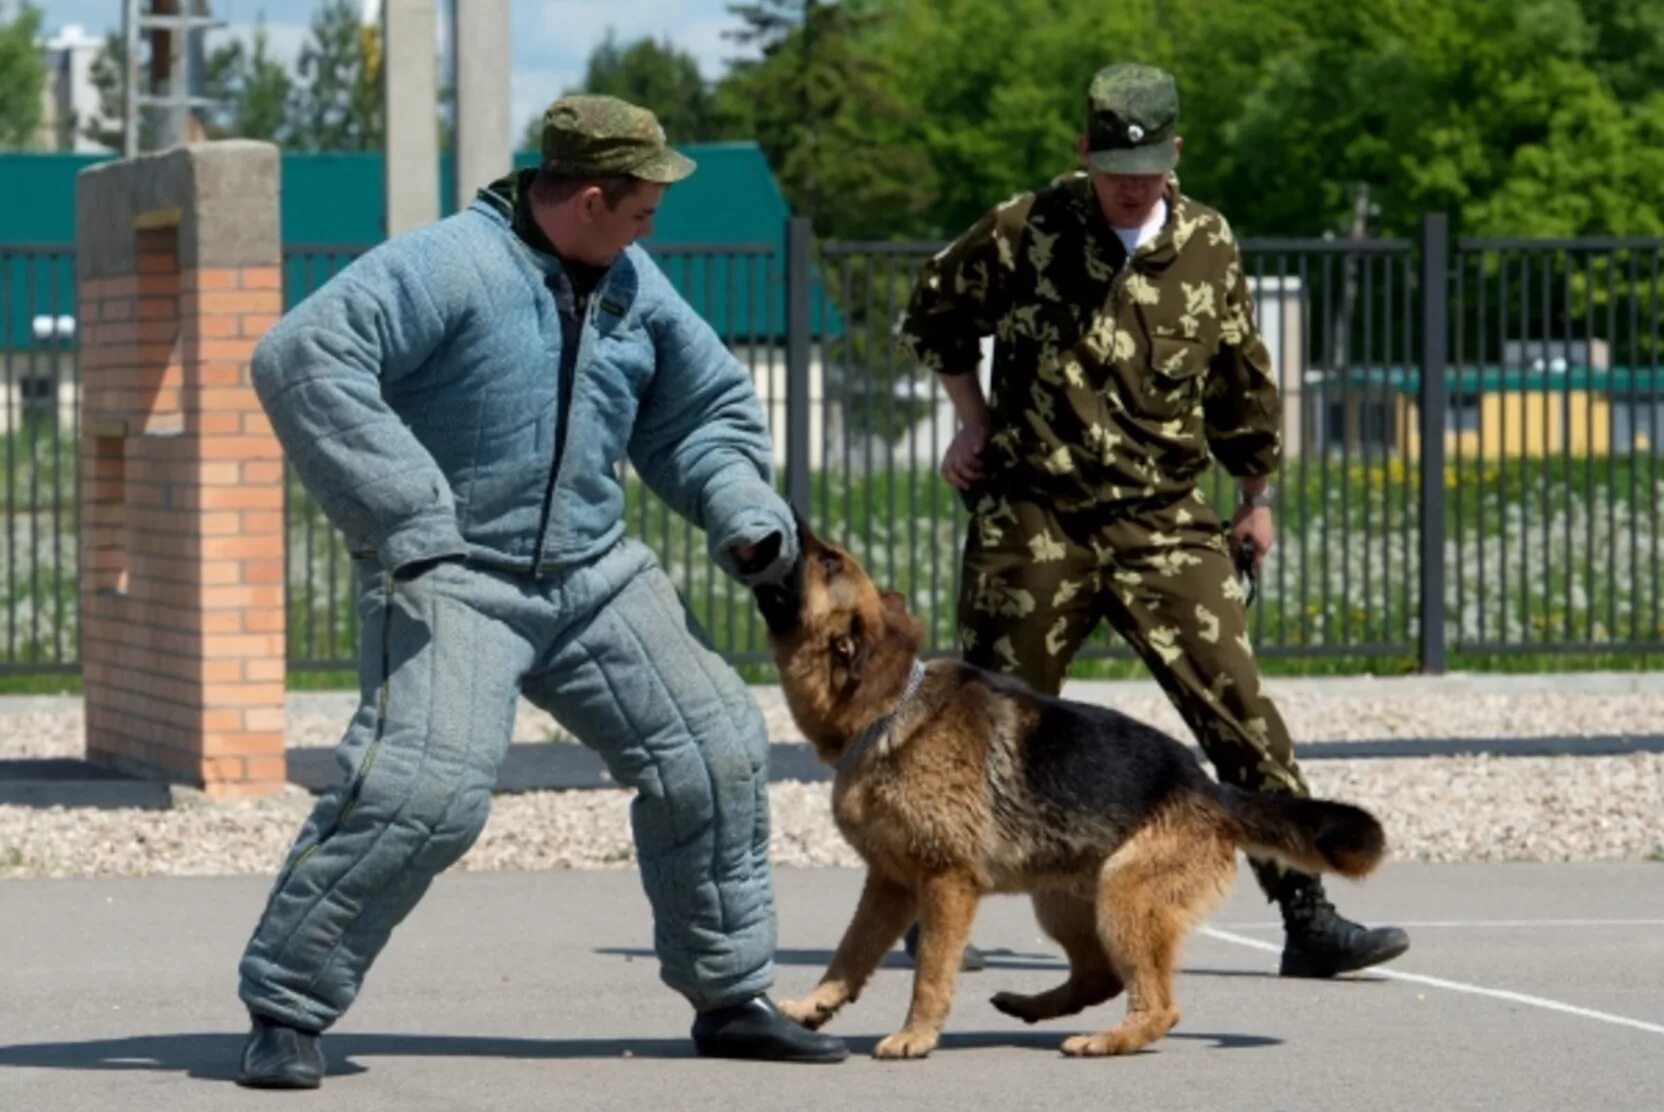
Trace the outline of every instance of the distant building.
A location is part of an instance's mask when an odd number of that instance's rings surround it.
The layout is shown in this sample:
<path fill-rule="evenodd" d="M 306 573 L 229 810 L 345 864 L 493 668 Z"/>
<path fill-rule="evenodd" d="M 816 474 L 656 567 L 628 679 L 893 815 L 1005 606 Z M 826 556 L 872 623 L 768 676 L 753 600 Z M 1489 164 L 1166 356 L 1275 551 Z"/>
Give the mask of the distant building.
<path fill-rule="evenodd" d="M 98 90 L 92 81 L 93 65 L 102 46 L 102 39 L 88 35 L 81 24 L 68 24 L 43 46 L 41 57 L 47 73 L 42 92 L 43 112 L 38 147 L 45 150 L 89 153 L 100 152 L 107 149 L 84 135 L 88 124 L 101 120 Z"/>

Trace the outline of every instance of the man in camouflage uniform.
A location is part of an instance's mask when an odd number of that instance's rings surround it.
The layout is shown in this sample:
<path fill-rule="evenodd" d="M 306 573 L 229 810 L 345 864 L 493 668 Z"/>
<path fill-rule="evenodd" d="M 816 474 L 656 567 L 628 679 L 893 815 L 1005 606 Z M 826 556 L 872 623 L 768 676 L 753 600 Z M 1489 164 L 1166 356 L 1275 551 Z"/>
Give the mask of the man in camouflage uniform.
<path fill-rule="evenodd" d="M 1285 725 L 1261 686 L 1232 553 L 1249 544 L 1256 564 L 1272 545 L 1269 476 L 1279 464 L 1280 408 L 1268 354 L 1253 323 L 1250 296 L 1231 229 L 1221 215 L 1177 191 L 1177 94 L 1171 76 L 1151 67 L 1123 63 L 1098 72 L 1088 90 L 1086 132 L 1076 143 L 1085 169 L 997 206 L 924 267 L 900 326 L 902 347 L 941 376 L 963 425 L 944 457 L 942 472 L 971 506 L 958 615 L 964 658 L 1057 694 L 1070 661 L 1102 618 L 1137 651 L 1194 732 L 1223 781 L 1258 790 L 1308 795 Z M 1268 897 L 1280 903 L 1287 929 L 1282 974 L 1323 977 L 1388 960 L 1406 950 L 1409 938 L 1398 928 L 1367 930 L 1336 915 L 1317 878 L 1255 860 L 1253 868 Z M 1196 483 L 1211 454 L 1241 485 L 1228 536 Z M 980 337 L 995 335 L 991 398 L 984 399 L 976 374 Z"/>

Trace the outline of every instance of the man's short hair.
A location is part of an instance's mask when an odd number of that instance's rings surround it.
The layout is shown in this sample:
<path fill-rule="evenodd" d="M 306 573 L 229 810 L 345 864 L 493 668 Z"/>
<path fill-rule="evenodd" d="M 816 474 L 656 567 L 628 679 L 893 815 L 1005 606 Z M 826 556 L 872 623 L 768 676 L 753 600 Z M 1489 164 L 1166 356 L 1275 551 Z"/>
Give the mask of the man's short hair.
<path fill-rule="evenodd" d="M 640 185 L 640 179 L 630 175 L 621 175 L 602 177 L 560 177 L 546 169 L 539 168 L 532 181 L 530 195 L 533 200 L 544 205 L 557 205 L 565 202 L 589 187 L 598 187 L 608 208 L 614 209 Z"/>

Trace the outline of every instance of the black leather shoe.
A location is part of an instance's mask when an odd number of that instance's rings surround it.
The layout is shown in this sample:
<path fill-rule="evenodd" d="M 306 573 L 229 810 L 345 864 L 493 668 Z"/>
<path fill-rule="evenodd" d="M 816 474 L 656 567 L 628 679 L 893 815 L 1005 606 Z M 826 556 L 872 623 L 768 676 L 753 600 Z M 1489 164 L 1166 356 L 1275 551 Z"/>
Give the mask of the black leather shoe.
<path fill-rule="evenodd" d="M 698 1012 L 692 1028 L 692 1035 L 698 1055 L 709 1057 L 808 1063 L 830 1063 L 843 1061 L 850 1054 L 842 1039 L 808 1030 L 781 1013 L 766 995 L 758 995 L 740 1004 Z"/>
<path fill-rule="evenodd" d="M 1285 921 L 1286 943 L 1281 957 L 1280 976 L 1304 978 L 1327 978 L 1389 961 L 1404 953 L 1410 945 L 1407 933 L 1396 927 L 1367 928 L 1341 917 L 1326 897 L 1320 879 L 1304 874 L 1288 873 L 1275 895 Z"/>
<path fill-rule="evenodd" d="M 240 1086 L 268 1089 L 314 1089 L 320 1086 L 325 1064 L 317 1034 L 292 1027 L 258 1016 L 252 1016 L 253 1027 L 244 1048 L 236 1081 Z"/>
<path fill-rule="evenodd" d="M 967 943 L 963 953 L 960 968 L 961 972 L 975 972 L 984 970 L 987 963 L 982 952 L 972 944 Z M 904 937 L 904 948 L 910 960 L 916 960 L 919 927 L 916 921 L 907 931 Z"/>

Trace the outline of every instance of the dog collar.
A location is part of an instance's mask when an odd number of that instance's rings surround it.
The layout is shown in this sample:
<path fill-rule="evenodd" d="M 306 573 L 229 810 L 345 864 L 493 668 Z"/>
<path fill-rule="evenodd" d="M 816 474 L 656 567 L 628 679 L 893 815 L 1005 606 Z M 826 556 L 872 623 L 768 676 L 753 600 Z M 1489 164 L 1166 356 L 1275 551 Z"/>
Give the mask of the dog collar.
<path fill-rule="evenodd" d="M 925 666 L 915 658 L 906 685 L 898 701 L 890 711 L 879 717 L 863 729 L 848 746 L 836 765 L 840 771 L 845 771 L 857 765 L 867 750 L 875 743 L 887 735 L 896 717 L 915 694 L 925 674 Z"/>

